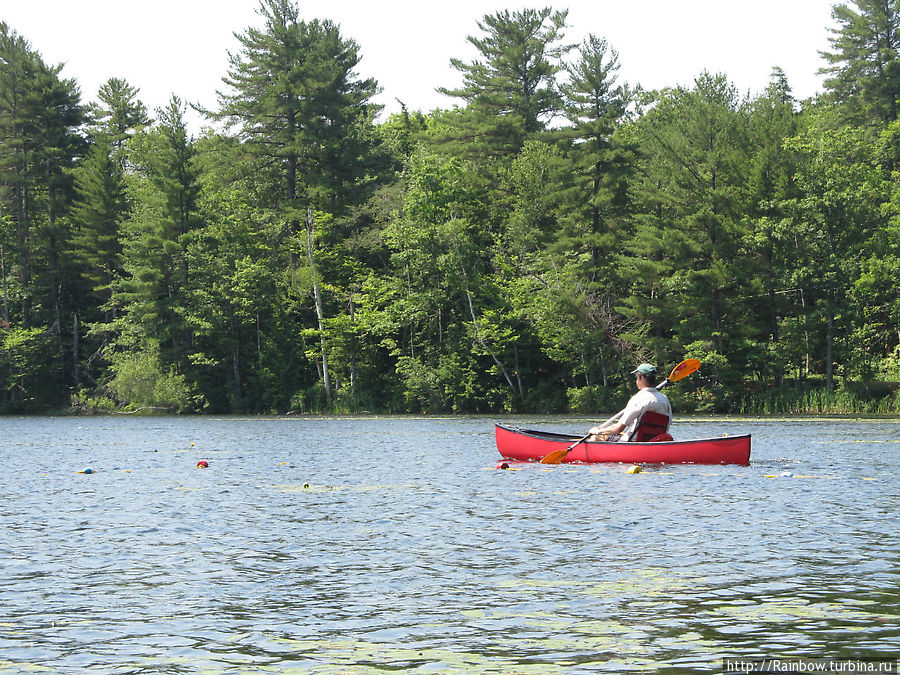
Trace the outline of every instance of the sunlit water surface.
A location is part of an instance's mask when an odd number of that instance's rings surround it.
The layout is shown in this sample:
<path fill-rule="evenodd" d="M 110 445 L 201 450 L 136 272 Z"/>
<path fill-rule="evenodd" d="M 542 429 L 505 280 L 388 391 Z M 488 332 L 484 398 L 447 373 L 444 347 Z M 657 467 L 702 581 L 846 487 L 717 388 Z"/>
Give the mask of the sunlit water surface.
<path fill-rule="evenodd" d="M 491 418 L 104 418 L 0 418 L 0 456 L 5 473 L 0 497 L 0 672 L 227 673 L 364 673 L 391 670 L 419 673 L 721 672 L 723 657 L 896 657 L 900 649 L 900 498 L 900 421 L 687 420 L 674 425 L 677 438 L 753 433 L 751 466 L 651 466 L 631 475 L 620 465 L 527 465 L 498 470 Z M 576 432 L 590 424 L 584 419 L 506 419 L 523 426 Z"/>

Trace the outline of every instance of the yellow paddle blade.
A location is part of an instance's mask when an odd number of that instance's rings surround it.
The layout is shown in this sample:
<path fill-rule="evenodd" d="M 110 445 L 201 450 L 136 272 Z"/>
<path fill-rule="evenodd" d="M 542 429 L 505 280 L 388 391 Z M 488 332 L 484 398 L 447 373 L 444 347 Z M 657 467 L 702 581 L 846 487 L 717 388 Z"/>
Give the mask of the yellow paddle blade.
<path fill-rule="evenodd" d="M 677 365 L 667 379 L 671 382 L 676 382 L 691 374 L 699 369 L 702 363 L 697 359 L 686 359 Z"/>
<path fill-rule="evenodd" d="M 557 464 L 561 462 L 565 457 L 568 453 L 571 448 L 560 450 L 549 453 L 540 460 L 540 463 L 545 464 Z"/>

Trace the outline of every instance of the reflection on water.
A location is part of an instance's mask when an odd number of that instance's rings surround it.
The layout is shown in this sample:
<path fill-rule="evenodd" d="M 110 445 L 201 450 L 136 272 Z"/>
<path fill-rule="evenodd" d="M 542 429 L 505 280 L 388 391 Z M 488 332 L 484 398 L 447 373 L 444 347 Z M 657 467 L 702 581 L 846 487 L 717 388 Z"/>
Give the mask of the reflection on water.
<path fill-rule="evenodd" d="M 333 672 L 547 672 L 720 671 L 723 656 L 895 657 L 900 649 L 898 574 L 898 422 L 693 421 L 676 426 L 677 437 L 752 432 L 751 467 L 651 466 L 632 476 L 616 465 L 529 465 L 497 471 L 491 419 L 325 419 L 81 418 L 76 419 L 0 419 L 0 456 L 7 470 L 0 501 L 0 672 Z M 586 420 L 517 420 L 531 427 L 579 430 Z"/>

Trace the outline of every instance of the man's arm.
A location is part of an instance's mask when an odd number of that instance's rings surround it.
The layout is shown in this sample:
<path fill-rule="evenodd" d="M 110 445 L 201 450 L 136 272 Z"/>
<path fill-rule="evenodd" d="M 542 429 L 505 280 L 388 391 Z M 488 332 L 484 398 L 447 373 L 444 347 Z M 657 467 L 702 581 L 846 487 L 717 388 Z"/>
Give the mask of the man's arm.
<path fill-rule="evenodd" d="M 606 440 L 611 437 L 619 434 L 626 429 L 626 425 L 621 423 L 617 423 L 610 427 L 595 427 L 590 430 L 593 435 L 592 440 Z"/>

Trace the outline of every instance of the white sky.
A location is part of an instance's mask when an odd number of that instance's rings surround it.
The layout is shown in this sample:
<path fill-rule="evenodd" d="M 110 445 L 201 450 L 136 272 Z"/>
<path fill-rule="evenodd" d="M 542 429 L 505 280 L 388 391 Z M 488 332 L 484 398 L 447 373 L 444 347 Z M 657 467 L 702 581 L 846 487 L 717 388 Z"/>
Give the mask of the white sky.
<path fill-rule="evenodd" d="M 448 63 L 453 56 L 470 62 L 476 54 L 465 37 L 481 34 L 475 22 L 488 12 L 548 6 L 569 10 L 567 38 L 578 43 L 590 32 L 605 38 L 620 55 L 620 80 L 650 88 L 691 84 L 704 69 L 725 74 L 741 93 L 759 94 L 768 84 L 773 65 L 783 68 L 796 97 L 803 100 L 821 91 L 819 51 L 829 49 L 832 0 L 580 0 L 534 2 L 510 0 L 457 0 L 442 3 L 412 0 L 298 0 L 302 19 L 327 18 L 340 24 L 343 36 L 355 39 L 361 46 L 360 76 L 375 77 L 384 91 L 375 99 L 390 113 L 399 110 L 398 98 L 410 109 L 427 111 L 459 102 L 434 92 L 436 86 L 456 86 L 461 79 Z M 262 26 L 256 0 L 43 0 L 0 0 L 0 17 L 51 64 L 64 63 L 63 76 L 78 80 L 84 101 L 94 100 L 99 86 L 111 77 L 121 77 L 140 90 L 140 97 L 151 111 L 166 104 L 174 92 L 184 100 L 213 108 L 227 68 L 227 52 L 239 50 L 233 32 L 243 33 L 248 26 Z"/>

